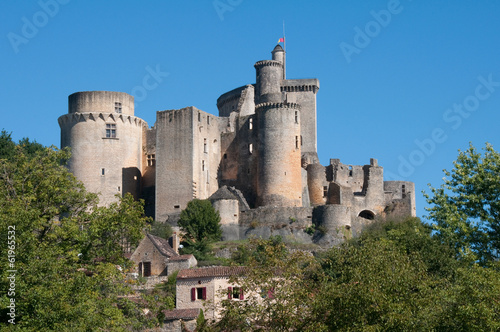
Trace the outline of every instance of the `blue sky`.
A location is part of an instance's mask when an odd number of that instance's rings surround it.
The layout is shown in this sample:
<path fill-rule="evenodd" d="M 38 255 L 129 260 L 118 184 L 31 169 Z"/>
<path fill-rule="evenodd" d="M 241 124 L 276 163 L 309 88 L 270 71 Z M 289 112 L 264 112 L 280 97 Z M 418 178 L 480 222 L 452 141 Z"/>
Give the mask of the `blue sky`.
<path fill-rule="evenodd" d="M 164 1 L 92 1 L 70 0 L 0 1 L 1 29 L 0 47 L 1 51 L 0 71 L 2 83 L 0 91 L 1 127 L 12 133 L 15 140 L 28 137 L 46 145 L 60 145 L 60 134 L 57 118 L 67 112 L 67 95 L 77 91 L 106 90 L 127 92 L 136 96 L 136 114 L 153 126 L 156 111 L 192 106 L 217 115 L 216 98 L 224 92 L 255 81 L 254 62 L 268 58 L 286 24 L 287 78 L 317 78 L 321 81 L 318 96 L 318 150 L 322 164 L 328 164 L 330 158 L 340 158 L 344 164 L 368 164 L 370 158 L 377 158 L 389 178 L 416 182 L 417 215 L 424 215 L 425 201 L 420 193 L 430 183 L 437 187 L 442 181 L 443 169 L 451 169 L 459 148 L 465 150 L 470 142 L 480 149 L 489 141 L 499 151 L 500 99 L 500 1 L 489 0 L 479 1 L 452 0 L 432 1 L 403 0 L 271 1 L 250 0 Z M 156 81 L 150 81 L 146 91 L 143 81 L 150 72 L 157 72 Z"/>

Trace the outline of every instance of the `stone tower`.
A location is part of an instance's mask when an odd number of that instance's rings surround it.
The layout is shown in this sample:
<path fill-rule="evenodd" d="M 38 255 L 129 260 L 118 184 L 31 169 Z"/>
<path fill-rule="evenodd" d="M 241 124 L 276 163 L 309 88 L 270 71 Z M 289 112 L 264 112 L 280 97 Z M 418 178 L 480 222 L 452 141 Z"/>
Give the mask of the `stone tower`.
<path fill-rule="evenodd" d="M 283 79 L 283 63 L 278 60 L 264 60 L 256 63 L 256 81 L 255 96 L 256 104 L 255 109 L 257 124 L 257 206 L 302 206 L 301 151 L 300 128 L 300 108 L 299 104 L 283 102 L 281 87 Z M 275 49 L 273 53 L 273 58 L 283 60 L 283 52 Z"/>
<path fill-rule="evenodd" d="M 68 114 L 61 116 L 58 120 L 61 130 L 61 147 L 71 147 L 72 155 L 68 165 L 70 170 L 85 186 L 88 191 L 100 194 L 100 205 L 108 205 L 116 200 L 115 194 L 122 195 L 128 191 L 138 198 L 141 188 L 141 175 L 143 167 L 142 142 L 147 123 L 141 119 L 134 116 L 134 100 L 132 96 L 121 92 L 97 91 L 87 91 L 71 94 L 68 99 L 69 105 Z"/>

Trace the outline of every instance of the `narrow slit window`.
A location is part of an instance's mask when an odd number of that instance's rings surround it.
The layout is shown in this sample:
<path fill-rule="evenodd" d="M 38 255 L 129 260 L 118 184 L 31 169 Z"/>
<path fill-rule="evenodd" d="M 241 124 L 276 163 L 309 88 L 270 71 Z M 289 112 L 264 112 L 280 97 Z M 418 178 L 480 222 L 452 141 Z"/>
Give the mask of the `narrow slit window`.
<path fill-rule="evenodd" d="M 295 123 L 298 123 L 298 111 L 295 111 Z"/>
<path fill-rule="evenodd" d="M 198 113 L 198 121 L 201 122 L 201 113 Z"/>
<path fill-rule="evenodd" d="M 252 130 L 253 128 L 253 118 L 249 118 L 249 130 Z"/>
<path fill-rule="evenodd" d="M 203 146 L 204 153 L 205 153 L 209 152 L 207 150 L 207 140 L 208 139 L 204 138 L 204 148 Z"/>
<path fill-rule="evenodd" d="M 249 154 L 252 154 L 253 152 L 253 145 L 251 142 L 248 146 Z"/>
<path fill-rule="evenodd" d="M 207 125 L 211 124 L 210 123 L 210 118 L 211 117 L 207 116 Z"/>
<path fill-rule="evenodd" d="M 202 171 L 205 171 L 205 162 L 206 161 L 202 160 Z"/>
<path fill-rule="evenodd" d="M 297 150 L 299 147 L 299 137 L 297 136 L 295 136 L 295 146 Z"/>
<path fill-rule="evenodd" d="M 101 168 L 101 176 L 105 176 L 105 168 Z"/>

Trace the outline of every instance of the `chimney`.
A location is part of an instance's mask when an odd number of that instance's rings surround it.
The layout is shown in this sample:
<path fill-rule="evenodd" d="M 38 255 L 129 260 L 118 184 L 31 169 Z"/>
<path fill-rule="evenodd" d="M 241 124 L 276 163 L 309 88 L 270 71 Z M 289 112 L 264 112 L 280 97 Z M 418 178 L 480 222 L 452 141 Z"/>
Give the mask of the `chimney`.
<path fill-rule="evenodd" d="M 176 232 L 173 232 L 173 233 L 169 240 L 169 243 L 173 249 L 178 255 L 179 253 L 179 238 Z"/>

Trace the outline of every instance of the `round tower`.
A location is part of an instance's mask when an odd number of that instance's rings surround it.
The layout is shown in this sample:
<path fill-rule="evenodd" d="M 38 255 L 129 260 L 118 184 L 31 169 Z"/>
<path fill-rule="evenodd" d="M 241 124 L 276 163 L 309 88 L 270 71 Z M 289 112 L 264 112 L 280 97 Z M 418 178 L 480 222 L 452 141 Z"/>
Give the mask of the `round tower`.
<path fill-rule="evenodd" d="M 325 190 L 324 185 L 326 181 L 326 172 L 325 167 L 318 163 L 310 164 L 306 167 L 307 174 L 307 181 L 310 203 L 314 206 L 320 205 L 324 205 L 326 200 L 325 197 Z"/>
<path fill-rule="evenodd" d="M 283 77 L 283 69 L 282 62 L 274 60 L 265 60 L 256 62 L 254 66 L 256 70 L 256 81 L 255 96 L 256 104 L 271 102 L 272 103 L 278 103 L 282 101 L 281 90 L 281 85 Z"/>
<path fill-rule="evenodd" d="M 258 147 L 257 166 L 257 206 L 302 206 L 301 148 L 300 127 L 300 105 L 292 103 L 264 103 L 256 106 Z"/>
<path fill-rule="evenodd" d="M 75 175 L 77 179 L 83 182 L 87 190 L 91 192 L 100 193 L 100 205 L 108 205 L 116 200 L 115 194 L 132 193 L 135 197 L 139 195 L 142 165 L 142 144 L 143 132 L 147 127 L 147 123 L 141 119 L 134 116 L 134 98 L 128 94 L 120 92 L 98 91 L 76 92 L 68 97 L 68 114 L 61 116 L 58 120 L 61 130 L 61 148 L 70 147 L 72 154 L 68 164 L 69 170 Z"/>

